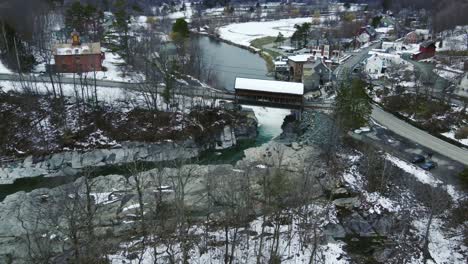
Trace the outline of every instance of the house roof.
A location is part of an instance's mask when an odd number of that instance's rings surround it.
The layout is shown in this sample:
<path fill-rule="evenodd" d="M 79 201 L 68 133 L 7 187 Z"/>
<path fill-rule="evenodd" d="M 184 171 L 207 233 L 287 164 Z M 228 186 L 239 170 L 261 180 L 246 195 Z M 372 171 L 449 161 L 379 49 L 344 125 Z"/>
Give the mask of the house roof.
<path fill-rule="evenodd" d="M 435 41 L 431 40 L 429 40 L 422 42 L 420 45 L 421 47 L 426 48 L 432 45 L 435 45 Z"/>
<path fill-rule="evenodd" d="M 361 28 L 361 32 L 363 31 L 367 32 L 370 36 L 374 36 L 378 33 L 376 31 L 373 27 L 369 26 L 366 26 Z"/>
<path fill-rule="evenodd" d="M 308 71 L 309 68 L 311 71 L 315 71 L 316 68 L 321 65 L 326 69 L 331 72 L 331 69 L 321 60 L 316 60 L 313 62 L 304 64 L 303 69 L 304 67 L 304 73 Z"/>
<path fill-rule="evenodd" d="M 314 58 L 314 55 L 312 54 L 298 54 L 300 55 L 289 56 L 288 59 L 295 62 L 306 62 Z"/>
<path fill-rule="evenodd" d="M 54 55 L 73 55 L 94 54 L 101 54 L 101 47 L 99 42 L 95 42 L 97 43 L 84 43 L 80 45 L 76 46 L 74 46 L 70 43 L 56 44 L 53 51 Z"/>
<path fill-rule="evenodd" d="M 235 83 L 235 89 L 258 91 L 275 93 L 279 93 L 300 95 L 304 95 L 304 86 L 302 83 L 288 82 L 267 80 L 244 78 L 236 78 Z"/>

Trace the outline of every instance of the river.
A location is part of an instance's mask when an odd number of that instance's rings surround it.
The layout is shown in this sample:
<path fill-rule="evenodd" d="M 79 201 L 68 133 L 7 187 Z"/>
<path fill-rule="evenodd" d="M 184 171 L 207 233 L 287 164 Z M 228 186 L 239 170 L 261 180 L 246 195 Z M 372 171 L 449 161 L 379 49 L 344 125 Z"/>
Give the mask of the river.
<path fill-rule="evenodd" d="M 213 86 L 229 90 L 233 90 L 236 77 L 263 79 L 273 79 L 272 77 L 267 75 L 268 72 L 265 60 L 258 55 L 249 51 L 206 36 L 198 36 L 193 39 L 198 42 L 199 47 L 202 52 L 203 63 L 208 66 L 209 70 L 204 73 L 216 76 L 215 78 Z"/>

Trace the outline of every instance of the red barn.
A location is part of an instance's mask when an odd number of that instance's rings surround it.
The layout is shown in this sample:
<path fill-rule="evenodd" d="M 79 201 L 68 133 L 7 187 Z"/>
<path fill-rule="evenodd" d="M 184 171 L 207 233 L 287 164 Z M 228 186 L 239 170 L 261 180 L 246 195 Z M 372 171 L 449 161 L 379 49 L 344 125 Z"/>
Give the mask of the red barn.
<path fill-rule="evenodd" d="M 75 73 L 99 71 L 102 71 L 102 63 L 105 57 L 104 53 L 101 50 L 100 42 L 92 43 L 81 43 L 78 33 L 74 32 L 72 35 L 72 43 L 57 44 L 54 49 L 55 71 L 61 73 Z"/>
<path fill-rule="evenodd" d="M 420 44 L 419 52 L 415 54 L 413 54 L 412 59 L 415 60 L 420 60 L 430 58 L 434 56 L 436 51 L 436 46 L 435 41 L 431 40 L 429 40 Z"/>

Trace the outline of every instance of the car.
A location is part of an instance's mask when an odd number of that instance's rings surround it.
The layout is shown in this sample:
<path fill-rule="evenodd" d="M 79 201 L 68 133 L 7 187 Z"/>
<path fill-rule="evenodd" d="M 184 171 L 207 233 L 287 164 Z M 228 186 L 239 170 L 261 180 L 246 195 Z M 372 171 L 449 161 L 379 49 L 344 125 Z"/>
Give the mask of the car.
<path fill-rule="evenodd" d="M 419 155 L 415 155 L 412 159 L 411 162 L 415 164 L 418 163 L 423 163 L 425 161 L 425 157 L 423 155 L 417 154 Z"/>
<path fill-rule="evenodd" d="M 420 165 L 421 168 L 428 171 L 432 169 L 437 167 L 437 163 L 432 161 L 428 161 Z"/>

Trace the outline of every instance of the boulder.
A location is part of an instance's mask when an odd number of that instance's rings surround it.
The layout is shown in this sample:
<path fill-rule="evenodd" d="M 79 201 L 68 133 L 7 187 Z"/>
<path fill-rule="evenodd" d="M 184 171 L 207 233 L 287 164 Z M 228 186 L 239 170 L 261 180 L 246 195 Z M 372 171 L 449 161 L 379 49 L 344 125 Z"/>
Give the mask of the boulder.
<path fill-rule="evenodd" d="M 61 153 L 54 153 L 50 158 L 48 162 L 49 169 L 54 170 L 59 169 L 62 165 L 64 162 L 64 158 L 65 158 L 63 154 Z"/>
<path fill-rule="evenodd" d="M 332 193 L 334 198 L 346 198 L 350 196 L 350 194 L 346 188 L 340 188 L 336 189 L 333 189 Z"/>
<path fill-rule="evenodd" d="M 297 150 L 303 149 L 301 148 L 303 147 L 298 144 L 300 143 L 295 142 L 294 141 L 291 145 L 292 149 Z"/>
<path fill-rule="evenodd" d="M 331 237 L 335 239 L 338 238 L 345 238 L 346 234 L 346 232 L 343 226 L 339 224 L 329 224 L 325 227 L 324 234 Z"/>
<path fill-rule="evenodd" d="M 343 198 L 335 199 L 333 202 L 337 208 L 338 207 L 345 208 L 349 210 L 359 207 L 361 203 L 358 197 L 352 197 L 350 198 Z"/>
<path fill-rule="evenodd" d="M 390 259 L 391 255 L 393 252 L 393 250 L 388 248 L 383 248 L 385 249 L 379 249 L 374 252 L 373 256 L 375 260 L 379 263 L 388 263 L 388 262 Z"/>
<path fill-rule="evenodd" d="M 344 227 L 347 234 L 353 235 L 357 235 L 361 237 L 366 237 L 375 236 L 376 234 L 373 227 L 372 226 L 368 221 L 361 217 L 358 213 L 354 212 L 349 216 L 345 217 L 342 222 Z"/>

